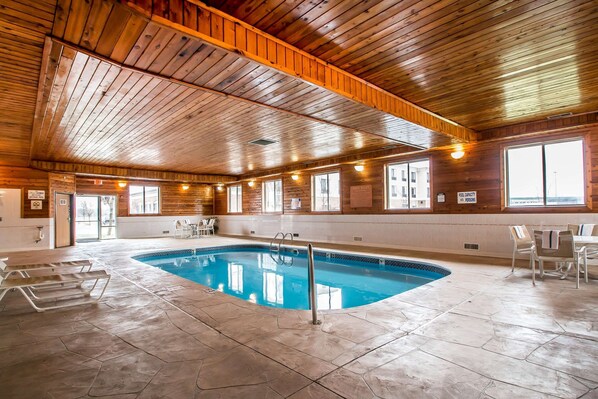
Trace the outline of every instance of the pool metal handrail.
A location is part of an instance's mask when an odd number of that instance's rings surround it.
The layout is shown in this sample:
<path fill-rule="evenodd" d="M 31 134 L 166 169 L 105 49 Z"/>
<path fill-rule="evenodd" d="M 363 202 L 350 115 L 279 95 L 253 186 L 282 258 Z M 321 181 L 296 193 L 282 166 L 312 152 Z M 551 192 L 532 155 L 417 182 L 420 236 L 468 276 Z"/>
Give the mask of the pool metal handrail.
<path fill-rule="evenodd" d="M 309 293 L 309 302 L 312 313 L 312 324 L 317 325 L 321 324 L 321 322 L 317 317 L 316 287 L 315 286 L 315 265 L 313 251 L 313 247 L 310 242 L 307 247 L 308 257 L 308 271 Z"/>
<path fill-rule="evenodd" d="M 293 239 L 293 234 L 289 232 L 289 233 L 278 232 L 270 242 L 269 249 L 274 252 L 278 252 L 280 253 L 281 248 L 287 236 L 289 236 L 292 243 Z M 277 248 L 273 248 L 275 240 L 276 241 L 277 240 L 280 235 L 281 237 L 279 242 L 278 240 Z"/>

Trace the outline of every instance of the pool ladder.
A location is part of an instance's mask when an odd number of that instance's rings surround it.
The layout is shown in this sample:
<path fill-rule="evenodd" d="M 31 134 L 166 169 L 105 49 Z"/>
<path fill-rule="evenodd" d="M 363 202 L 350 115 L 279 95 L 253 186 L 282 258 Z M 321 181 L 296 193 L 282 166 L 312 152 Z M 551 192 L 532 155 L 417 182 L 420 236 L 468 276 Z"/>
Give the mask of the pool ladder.
<path fill-rule="evenodd" d="M 278 264 L 282 264 L 290 266 L 293 264 L 293 258 L 288 256 L 289 260 L 282 256 L 280 252 L 286 238 L 288 235 L 291 239 L 291 243 L 293 241 L 293 237 L 292 233 L 288 233 L 278 232 L 275 236 L 270 243 L 270 255 L 273 260 Z M 274 257 L 273 252 L 277 254 L 277 258 Z M 275 242 L 276 240 L 280 240 L 276 243 Z"/>
<path fill-rule="evenodd" d="M 292 233 L 288 233 L 278 232 L 270 242 L 270 246 L 269 247 L 271 252 L 276 252 L 280 253 L 281 246 L 283 245 L 287 236 L 291 238 L 290 239 L 291 243 L 293 240 L 293 235 Z M 278 239 L 277 246 L 275 242 L 276 241 L 277 241 Z"/>

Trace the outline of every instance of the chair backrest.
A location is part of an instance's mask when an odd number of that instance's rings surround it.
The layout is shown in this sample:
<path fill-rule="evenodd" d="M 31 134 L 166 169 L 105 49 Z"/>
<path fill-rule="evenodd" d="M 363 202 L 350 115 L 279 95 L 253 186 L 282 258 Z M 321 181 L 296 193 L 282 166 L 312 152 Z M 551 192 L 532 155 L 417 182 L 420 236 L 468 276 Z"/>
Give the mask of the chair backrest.
<path fill-rule="evenodd" d="M 175 225 L 175 229 L 180 229 L 182 228 L 182 224 L 181 220 L 176 220 Z"/>
<path fill-rule="evenodd" d="M 215 223 L 216 219 L 212 218 L 213 219 L 210 219 L 208 223 L 208 227 L 213 227 Z"/>
<path fill-rule="evenodd" d="M 528 247 L 533 246 L 534 241 L 525 225 L 519 226 L 509 226 L 509 230 L 517 248 Z"/>
<path fill-rule="evenodd" d="M 559 244 L 558 249 L 548 249 L 542 247 L 542 238 L 543 232 L 540 230 L 535 230 L 534 235 L 536 251 L 537 256 L 542 257 L 550 257 L 567 258 L 574 259 L 574 246 L 573 235 L 571 231 L 560 231 L 559 236 Z"/>
<path fill-rule="evenodd" d="M 598 224 L 595 224 L 595 225 L 592 232 L 592 236 L 598 236 Z"/>
<path fill-rule="evenodd" d="M 571 233 L 574 235 L 579 235 L 579 231 L 580 227 L 578 224 L 568 224 L 567 226 L 567 230 L 572 232 Z"/>

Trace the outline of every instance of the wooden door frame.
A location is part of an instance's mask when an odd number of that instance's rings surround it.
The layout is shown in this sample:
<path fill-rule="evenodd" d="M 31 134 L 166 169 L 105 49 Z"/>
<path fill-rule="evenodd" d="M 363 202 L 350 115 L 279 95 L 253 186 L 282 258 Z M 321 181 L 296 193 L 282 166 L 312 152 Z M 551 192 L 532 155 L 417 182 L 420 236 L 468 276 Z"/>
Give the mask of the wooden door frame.
<path fill-rule="evenodd" d="M 58 207 L 57 195 L 64 195 L 69 197 L 70 203 L 69 218 L 70 216 L 70 229 L 69 246 L 74 246 L 75 241 L 74 238 L 75 231 L 74 230 L 74 200 L 75 194 L 71 193 L 55 192 L 54 195 L 54 216 L 53 214 L 54 220 L 54 249 L 59 248 L 56 246 L 57 230 L 56 214 Z"/>

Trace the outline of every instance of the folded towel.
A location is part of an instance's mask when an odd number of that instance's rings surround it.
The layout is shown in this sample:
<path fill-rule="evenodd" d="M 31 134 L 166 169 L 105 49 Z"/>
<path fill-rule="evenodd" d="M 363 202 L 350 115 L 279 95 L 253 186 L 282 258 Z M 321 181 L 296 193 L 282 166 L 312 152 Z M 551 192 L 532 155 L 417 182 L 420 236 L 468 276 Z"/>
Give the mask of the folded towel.
<path fill-rule="evenodd" d="M 595 225 L 593 224 L 581 224 L 579 228 L 579 230 L 578 234 L 581 236 L 591 236 Z"/>
<path fill-rule="evenodd" d="M 525 235 L 522 226 L 514 226 L 514 228 L 517 238 L 521 239 L 525 237 Z"/>
<path fill-rule="evenodd" d="M 542 248 L 545 249 L 558 249 L 559 241 L 559 231 L 557 230 L 546 230 L 542 231 Z"/>

